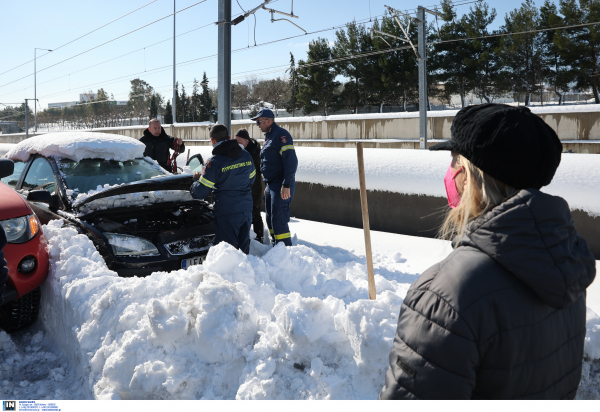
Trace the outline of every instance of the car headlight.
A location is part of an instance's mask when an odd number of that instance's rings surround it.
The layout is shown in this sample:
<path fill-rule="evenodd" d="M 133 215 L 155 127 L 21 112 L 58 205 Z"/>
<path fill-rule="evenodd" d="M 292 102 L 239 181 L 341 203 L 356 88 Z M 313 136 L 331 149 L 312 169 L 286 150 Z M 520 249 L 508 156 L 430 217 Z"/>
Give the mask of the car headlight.
<path fill-rule="evenodd" d="M 0 221 L 6 235 L 8 243 L 23 243 L 34 237 L 39 232 L 39 226 L 35 215 L 29 215 L 16 218 L 8 219 Z"/>
<path fill-rule="evenodd" d="M 142 238 L 124 234 L 104 233 L 107 238 L 109 243 L 112 248 L 114 254 L 118 256 L 146 256 L 159 255 L 157 248 L 149 241 Z"/>

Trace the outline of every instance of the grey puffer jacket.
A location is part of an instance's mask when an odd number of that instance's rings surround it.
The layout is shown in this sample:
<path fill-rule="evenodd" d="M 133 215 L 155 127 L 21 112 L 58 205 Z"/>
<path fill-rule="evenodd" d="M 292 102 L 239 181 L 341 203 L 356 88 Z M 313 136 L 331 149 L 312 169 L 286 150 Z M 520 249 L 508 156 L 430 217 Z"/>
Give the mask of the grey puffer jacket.
<path fill-rule="evenodd" d="M 586 330 L 586 289 L 595 277 L 595 260 L 586 243 L 575 230 L 568 204 L 562 198 L 549 195 L 534 189 L 527 188 L 469 224 L 466 235 L 447 258 L 429 269 L 411 286 L 401 307 L 397 330 L 380 399 L 574 399 L 581 375 L 584 341 Z"/>

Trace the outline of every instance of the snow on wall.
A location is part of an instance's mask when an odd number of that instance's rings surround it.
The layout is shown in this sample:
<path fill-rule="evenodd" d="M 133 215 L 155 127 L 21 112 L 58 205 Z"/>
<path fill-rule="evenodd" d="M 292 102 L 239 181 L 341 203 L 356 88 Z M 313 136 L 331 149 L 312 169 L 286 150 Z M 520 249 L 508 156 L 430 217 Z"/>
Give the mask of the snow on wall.
<path fill-rule="evenodd" d="M 85 158 L 99 158 L 123 161 L 142 157 L 146 146 L 136 139 L 113 134 L 84 131 L 61 132 L 39 135 L 25 140 L 17 144 L 6 153 L 4 157 L 16 160 L 27 161 L 32 154 L 41 154 L 47 157 L 69 158 L 78 161 Z"/>
<path fill-rule="evenodd" d="M 383 119 L 385 120 L 403 118 L 419 118 L 419 111 L 411 112 L 375 113 L 354 114 L 323 116 L 311 116 L 291 117 L 277 118 L 276 121 L 284 123 L 295 122 L 310 122 L 333 121 L 349 121 Z M 532 113 L 539 114 L 566 113 L 600 112 L 600 105 L 594 104 L 588 104 L 584 105 L 568 105 L 562 106 L 554 105 L 542 107 L 529 107 Z M 435 110 L 427 112 L 427 117 L 453 117 L 457 114 L 459 110 Z M 231 124 L 246 124 L 254 122 L 249 119 L 233 120 Z"/>
<path fill-rule="evenodd" d="M 364 157 L 367 189 L 409 194 L 445 197 L 444 177 L 451 160 L 450 152 L 446 151 L 433 152 L 420 150 L 384 149 L 364 149 Z M 600 216 L 600 156 L 595 154 L 583 154 L 563 153 L 561 163 L 551 184 L 541 189 L 545 192 L 562 197 L 567 200 L 572 210 L 578 209 L 586 212 L 593 216 Z M 356 149 L 295 147 L 299 162 L 296 181 L 353 189 L 359 189 L 357 157 Z M 206 146 L 190 147 L 192 155 L 200 152 L 205 160 L 211 156 L 212 147 Z M 187 153 L 178 158 L 179 164 L 185 164 Z"/>

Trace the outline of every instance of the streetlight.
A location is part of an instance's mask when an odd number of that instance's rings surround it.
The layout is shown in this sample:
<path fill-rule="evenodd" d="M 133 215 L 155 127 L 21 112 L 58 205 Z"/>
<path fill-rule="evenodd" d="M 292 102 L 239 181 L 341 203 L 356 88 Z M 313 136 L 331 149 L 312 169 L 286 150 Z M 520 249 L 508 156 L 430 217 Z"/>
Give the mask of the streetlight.
<path fill-rule="evenodd" d="M 37 104 L 36 85 L 36 50 L 42 50 L 52 52 L 52 50 L 48 49 L 38 48 L 34 48 L 34 104 L 35 108 L 34 110 L 35 122 L 34 133 L 38 132 L 37 131 Z"/>

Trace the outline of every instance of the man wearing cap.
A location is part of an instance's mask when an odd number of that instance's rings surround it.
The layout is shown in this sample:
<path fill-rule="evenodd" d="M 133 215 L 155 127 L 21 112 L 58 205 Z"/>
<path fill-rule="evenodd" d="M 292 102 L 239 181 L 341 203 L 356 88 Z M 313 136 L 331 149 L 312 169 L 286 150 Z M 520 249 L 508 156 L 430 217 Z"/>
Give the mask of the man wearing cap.
<path fill-rule="evenodd" d="M 252 204 L 251 187 L 255 179 L 256 174 L 251 155 L 240 147 L 236 140 L 230 140 L 227 128 L 222 125 L 215 125 L 210 131 L 210 138 L 213 145 L 212 157 L 207 160 L 202 174 L 196 171 L 193 175 L 193 183 L 190 190 L 193 199 L 205 199 L 213 190 L 215 200 L 213 214 L 215 221 L 215 244 L 224 241 L 239 249 L 245 254 L 249 253 L 250 241 L 249 237 L 252 213 Z"/>
<path fill-rule="evenodd" d="M 262 178 L 266 182 L 265 197 L 266 220 L 272 239 L 276 243 L 282 242 L 287 246 L 292 246 L 290 232 L 288 223 L 290 218 L 290 205 L 294 195 L 295 185 L 295 174 L 299 163 L 294 149 L 292 137 L 288 131 L 278 126 L 274 121 L 274 113 L 268 109 L 261 109 L 253 120 L 265 135 L 265 141 L 260 153 Z"/>
<path fill-rule="evenodd" d="M 238 143 L 242 145 L 245 149 L 252 157 L 256 173 L 255 180 L 252 186 L 252 197 L 253 201 L 252 220 L 253 229 L 259 242 L 264 243 L 263 237 L 264 235 L 264 226 L 261 213 L 261 208 L 263 197 L 262 175 L 260 169 L 260 154 L 261 148 L 259 143 L 255 139 L 251 138 L 248 132 L 244 127 L 236 132 L 235 137 Z"/>

